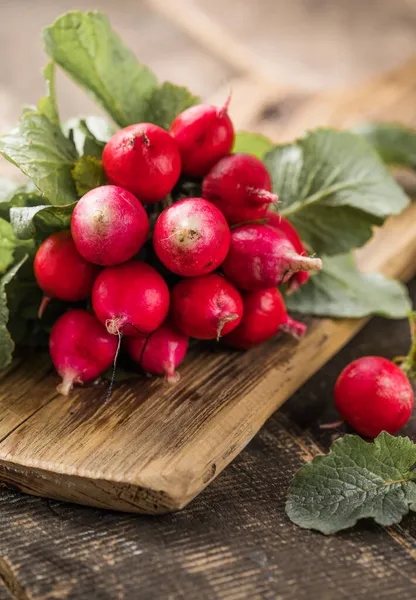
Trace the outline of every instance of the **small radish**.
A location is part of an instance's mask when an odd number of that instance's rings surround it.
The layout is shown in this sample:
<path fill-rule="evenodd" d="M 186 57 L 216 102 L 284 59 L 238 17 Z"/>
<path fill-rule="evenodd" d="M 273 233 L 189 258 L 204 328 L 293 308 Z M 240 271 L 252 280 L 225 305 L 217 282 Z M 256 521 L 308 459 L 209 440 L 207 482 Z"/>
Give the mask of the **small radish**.
<path fill-rule="evenodd" d="M 118 346 L 117 338 L 109 334 L 93 315 L 84 310 L 70 310 L 59 318 L 52 328 L 49 342 L 51 358 L 59 374 L 62 378 L 62 383 L 57 386 L 57 392 L 67 396 L 75 383 L 82 383 L 93 380 L 110 367 L 114 359 Z"/>
<path fill-rule="evenodd" d="M 374 356 L 367 356 L 358 359 L 349 364 L 341 373 L 336 383 L 334 393 L 336 406 L 342 417 L 360 434 L 371 437 L 376 437 L 382 430 L 393 434 L 403 427 L 410 417 L 414 404 L 414 395 L 412 387 L 406 375 L 401 368 L 385 358 Z"/>
<path fill-rule="evenodd" d="M 181 172 L 181 159 L 177 144 L 170 134 L 158 126 L 148 123 L 139 123 L 124 128 L 115 133 L 105 146 L 102 157 L 104 169 L 109 182 L 122 187 L 136 195 L 144 203 L 152 203 L 162 200 L 172 189 L 178 180 Z"/>
<path fill-rule="evenodd" d="M 145 209 L 135 196 L 126 190 L 112 185 L 97 187 L 90 191 L 79 200 L 74 210 L 71 221 L 71 230 L 76 247 L 82 256 L 90 262 L 104 266 L 110 266 L 122 263 L 133 257 L 143 247 L 149 232 L 149 221 Z"/>
<path fill-rule="evenodd" d="M 278 201 L 278 197 L 272 193 L 272 185 L 270 176 L 266 168 L 260 160 L 251 155 L 237 153 L 225 157 L 218 161 L 205 178 L 203 182 L 202 191 L 203 197 L 209 200 L 221 210 L 229 224 L 237 224 L 264 218 L 269 204 Z"/>
<path fill-rule="evenodd" d="M 240 289 L 248 291 L 262 290 L 279 285 L 289 280 L 293 274 L 299 271 L 316 271 L 321 269 L 322 261 L 318 258 L 312 258 L 298 254 L 287 238 L 278 231 L 264 225 L 251 224 L 238 227 L 231 231 L 231 244 L 229 253 L 222 266 L 223 271 L 227 278 Z"/>
<path fill-rule="evenodd" d="M 125 340 L 125 346 L 131 358 L 137 362 L 147 372 L 157 375 L 165 375 L 168 383 L 176 383 L 179 379 L 179 374 L 175 369 L 183 360 L 187 351 L 188 345 L 188 338 L 183 334 L 173 325 L 168 323 L 164 323 L 146 338 L 145 336 L 130 337 Z"/>
<path fill-rule="evenodd" d="M 140 261 L 133 260 L 121 265 L 107 268 L 101 271 L 94 284 L 92 294 L 92 303 L 93 309 L 99 321 L 105 325 L 109 333 L 116 335 L 137 335 L 137 333 L 148 333 L 158 328 L 166 318 L 169 308 L 169 291 L 167 285 L 161 275 L 152 266 Z"/>
<path fill-rule="evenodd" d="M 211 274 L 183 280 L 174 286 L 171 296 L 172 319 L 175 324 L 185 335 L 198 339 L 217 339 L 233 330 L 240 323 L 243 313 L 243 302 L 237 289 L 223 277 L 217 274 Z"/>
<path fill-rule="evenodd" d="M 306 325 L 296 321 L 289 317 L 287 313 L 283 298 L 279 291 L 275 287 L 264 290 L 242 293 L 243 305 L 243 317 L 239 325 L 230 333 L 225 336 L 224 340 L 229 346 L 240 349 L 247 349 L 259 345 L 273 337 L 280 332 L 286 332 L 298 339 L 302 337 L 306 331 Z"/>
<path fill-rule="evenodd" d="M 266 224 L 274 229 L 276 229 L 288 239 L 292 244 L 297 253 L 303 256 L 307 256 L 306 250 L 295 227 L 286 219 L 275 212 L 269 210 L 266 214 L 267 222 Z M 295 292 L 300 286 L 305 284 L 310 279 L 310 273 L 306 271 L 299 271 L 291 277 L 288 283 L 287 294 L 289 295 Z"/>
<path fill-rule="evenodd" d="M 86 261 L 78 251 L 68 229 L 51 235 L 42 243 L 37 252 L 34 261 L 34 272 L 37 283 L 45 295 L 39 309 L 39 318 L 41 317 L 47 304 L 51 298 L 56 298 L 64 301 L 71 302 L 82 300 L 90 296 L 94 281 L 98 274 L 100 269 Z"/>
<path fill-rule="evenodd" d="M 178 145 L 182 160 L 182 168 L 185 174 L 196 177 L 204 177 L 215 163 L 231 151 L 234 141 L 234 129 L 228 114 L 229 97 L 222 108 L 206 104 L 200 104 L 189 108 L 177 116 L 170 128 L 170 132 L 176 141 Z"/>
<path fill-rule="evenodd" d="M 230 232 L 227 222 L 222 214 L 213 204 L 201 198 L 188 198 L 177 202 L 164 210 L 156 221 L 153 237 L 153 243 L 156 254 L 162 263 L 172 272 L 182 276 L 191 277 L 207 274 L 214 270 L 224 261 L 230 246 Z"/>

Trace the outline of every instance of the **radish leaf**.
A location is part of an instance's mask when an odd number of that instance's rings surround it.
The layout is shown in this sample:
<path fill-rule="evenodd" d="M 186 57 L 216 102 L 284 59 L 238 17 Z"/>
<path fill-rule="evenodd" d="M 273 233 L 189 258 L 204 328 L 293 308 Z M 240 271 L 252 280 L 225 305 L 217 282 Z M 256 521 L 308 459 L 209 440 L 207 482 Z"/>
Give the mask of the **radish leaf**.
<path fill-rule="evenodd" d="M 374 147 L 384 162 L 388 165 L 413 169 L 416 169 L 416 130 L 397 123 L 371 123 L 358 126 L 353 131 L 364 136 Z"/>
<path fill-rule="evenodd" d="M 272 176 L 274 192 L 278 194 L 280 199 L 279 212 L 293 223 L 304 241 L 319 254 L 339 254 L 362 245 L 372 236 L 372 226 L 381 225 L 389 215 L 400 213 L 409 203 L 408 198 L 386 169 L 370 144 L 361 136 L 352 133 L 318 128 L 292 143 L 277 146 L 266 155 L 264 161 Z"/>
<path fill-rule="evenodd" d="M 356 267 L 354 257 L 350 254 L 344 254 L 330 257 L 322 256 L 323 268 L 319 273 L 311 277 L 307 283 L 301 287 L 291 296 L 287 297 L 286 301 L 288 310 L 315 316 L 349 318 L 359 318 L 374 315 L 395 319 L 404 318 L 412 308 L 407 289 L 404 285 L 397 281 L 388 279 L 379 273 L 361 273 Z"/>
<path fill-rule="evenodd" d="M 286 513 L 293 522 L 303 528 L 315 529 L 325 534 L 332 534 L 355 525 L 360 518 L 372 518 L 381 525 L 387 526 L 400 522 L 402 518 L 409 510 L 416 511 L 416 471 L 412 470 L 416 462 L 416 446 L 408 437 L 398 437 L 383 432 L 370 444 L 355 435 L 347 435 L 334 442 L 328 455 L 316 457 L 297 472 L 291 484 L 286 505 Z"/>
<path fill-rule="evenodd" d="M 58 18 L 54 24 L 44 30 L 43 38 L 47 52 L 51 58 L 65 70 L 71 78 L 94 96 L 97 101 L 120 127 L 140 122 L 151 122 L 166 128 L 176 115 L 189 106 L 198 102 L 198 98 L 192 95 L 184 88 L 167 83 L 160 86 L 156 77 L 149 68 L 141 64 L 112 28 L 107 18 L 98 11 L 72 11 Z"/>

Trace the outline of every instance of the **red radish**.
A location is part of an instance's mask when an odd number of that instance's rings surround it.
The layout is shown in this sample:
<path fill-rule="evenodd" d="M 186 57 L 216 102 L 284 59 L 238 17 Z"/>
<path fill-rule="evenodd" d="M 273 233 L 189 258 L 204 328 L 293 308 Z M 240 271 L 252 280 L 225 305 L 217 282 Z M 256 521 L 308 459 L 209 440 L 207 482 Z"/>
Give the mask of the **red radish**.
<path fill-rule="evenodd" d="M 153 238 L 154 249 L 161 262 L 172 272 L 182 276 L 190 277 L 202 275 L 213 271 L 224 261 L 230 246 L 230 232 L 226 220 L 219 210 L 211 203 L 201 198 L 187 198 L 173 204 L 162 212 L 156 222 Z"/>
<path fill-rule="evenodd" d="M 264 225 L 248 224 L 231 230 L 231 243 L 230 250 L 222 268 L 226 276 L 240 289 L 248 291 L 262 290 L 279 285 L 289 280 L 293 274 L 299 271 L 316 271 L 321 269 L 322 261 L 318 258 L 312 258 L 298 254 L 286 237 L 276 230 Z"/>
<path fill-rule="evenodd" d="M 109 140 L 104 149 L 102 159 L 105 172 L 109 182 L 127 189 L 138 197 L 144 203 L 152 203 L 162 200 L 172 189 L 178 180 L 181 172 L 181 159 L 177 144 L 170 134 L 160 127 L 149 123 L 139 123 L 121 129 Z"/>
<path fill-rule="evenodd" d="M 176 141 L 181 155 L 183 172 L 193 177 L 204 177 L 216 162 L 231 151 L 234 141 L 234 129 L 227 112 L 230 97 L 222 108 L 206 104 L 200 104 L 189 108 L 178 115 L 170 127 L 170 132 Z"/>
<path fill-rule="evenodd" d="M 266 224 L 274 229 L 276 229 L 288 239 L 292 244 L 297 253 L 303 256 L 307 255 L 306 250 L 295 227 L 286 219 L 273 211 L 267 211 L 266 216 L 267 220 Z M 310 276 L 310 273 L 306 271 L 299 271 L 291 277 L 288 283 L 288 288 L 286 293 L 289 295 L 296 291 L 299 287 L 307 282 Z"/>
<path fill-rule="evenodd" d="M 39 310 L 39 317 L 41 317 L 46 306 L 51 298 L 55 298 L 69 302 L 73 302 L 85 299 L 90 295 L 94 281 L 99 272 L 99 267 L 91 264 L 84 259 L 77 250 L 69 230 L 64 230 L 49 236 L 41 245 L 36 254 L 34 262 L 34 272 L 37 283 L 45 295 Z"/>
<path fill-rule="evenodd" d="M 63 315 L 57 320 L 52 329 L 49 342 L 51 358 L 59 374 L 62 378 L 62 383 L 58 385 L 57 390 L 60 394 L 67 395 L 72 388 L 74 383 L 82 383 L 93 380 L 112 365 L 117 349 L 117 338 L 109 334 L 93 315 L 84 310 L 71 310 Z"/>
<path fill-rule="evenodd" d="M 104 269 L 97 278 L 93 287 L 92 296 L 92 306 L 97 317 L 107 328 L 108 332 L 117 335 L 137 335 L 137 332 L 148 333 L 158 328 L 166 318 L 169 308 L 169 291 L 167 285 L 161 275 L 151 266 L 140 261 L 133 260 L 121 265 Z"/>
<path fill-rule="evenodd" d="M 414 395 L 412 387 L 405 373 L 396 365 L 385 358 L 374 356 L 367 356 L 358 359 L 349 364 L 342 372 L 338 378 L 334 392 L 336 406 L 342 417 L 360 434 L 371 437 L 376 437 L 382 430 L 393 434 L 403 427 L 410 417 L 414 404 Z"/>
<path fill-rule="evenodd" d="M 71 221 L 71 230 L 76 247 L 85 259 L 93 263 L 105 266 L 110 266 L 122 263 L 133 257 L 142 247 L 146 241 L 149 230 L 149 220 L 145 210 L 142 205 L 133 194 L 117 186 L 108 185 L 96 188 L 90 191 L 81 198 L 74 209 Z"/>
<path fill-rule="evenodd" d="M 225 336 L 224 341 L 232 347 L 240 349 L 247 349 L 259 345 L 273 337 L 280 331 L 288 333 L 298 339 L 304 335 L 306 331 L 306 325 L 296 321 L 289 317 L 287 313 L 283 298 L 279 291 L 275 287 L 264 290 L 251 292 L 246 292 L 242 294 L 243 303 L 244 307 L 243 312 L 243 317 L 240 323 L 232 332 Z"/>
<path fill-rule="evenodd" d="M 137 337 L 130 337 L 125 340 L 125 346 L 131 358 L 141 365 L 144 370 L 153 374 L 160 375 L 165 375 L 168 383 L 176 383 L 179 379 L 179 374 L 175 369 L 183 360 L 187 351 L 188 345 L 188 338 L 183 334 L 173 325 L 165 322 L 162 326 L 157 329 L 146 338 L 145 336 Z"/>
<path fill-rule="evenodd" d="M 215 339 L 230 332 L 240 323 L 243 313 L 243 302 L 237 289 L 223 277 L 217 274 L 210 274 L 204 276 L 183 280 L 174 286 L 171 295 L 172 318 L 176 326 L 187 336 L 199 339 Z"/>
<path fill-rule="evenodd" d="M 266 168 L 260 160 L 251 155 L 237 153 L 225 157 L 218 161 L 205 178 L 202 187 L 202 196 L 216 205 L 224 214 L 229 224 L 237 224 L 264 218 L 268 207 L 271 202 L 277 202 L 278 198 L 272 191 L 272 185 L 270 176 Z"/>

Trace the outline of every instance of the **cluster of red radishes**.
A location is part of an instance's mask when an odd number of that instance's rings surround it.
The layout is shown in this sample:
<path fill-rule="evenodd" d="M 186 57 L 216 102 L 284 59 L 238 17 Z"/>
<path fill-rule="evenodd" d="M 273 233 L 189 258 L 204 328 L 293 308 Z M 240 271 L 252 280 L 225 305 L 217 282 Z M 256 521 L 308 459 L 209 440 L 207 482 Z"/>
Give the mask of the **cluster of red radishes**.
<path fill-rule="evenodd" d="M 58 390 L 67 394 L 74 383 L 95 379 L 113 363 L 120 337 L 128 354 L 147 372 L 166 375 L 169 381 L 177 380 L 176 368 L 186 354 L 189 337 L 204 340 L 223 338 L 232 347 L 246 349 L 262 343 L 283 330 L 301 337 L 306 327 L 289 317 L 277 286 L 286 282 L 290 293 L 307 281 L 310 271 L 321 269 L 321 259 L 308 257 L 296 231 L 290 223 L 268 208 L 279 199 L 273 194 L 269 173 L 261 161 L 248 154 L 230 154 L 234 141 L 234 129 L 225 104 L 223 108 L 206 105 L 195 106 L 178 115 L 168 131 L 149 123 L 135 124 L 118 131 L 105 146 L 102 159 L 106 176 L 110 184 L 93 189 L 80 199 L 73 212 L 70 230 L 53 234 L 40 245 L 34 264 L 36 280 L 45 295 L 40 314 L 51 297 L 73 303 L 90 297 L 94 315 L 82 309 L 70 310 L 58 319 L 50 334 L 50 350 L 52 359 L 63 381 Z M 202 181 L 202 197 L 185 198 L 171 204 L 160 213 L 151 228 L 149 218 L 149 206 L 168 198 L 182 174 Z"/>

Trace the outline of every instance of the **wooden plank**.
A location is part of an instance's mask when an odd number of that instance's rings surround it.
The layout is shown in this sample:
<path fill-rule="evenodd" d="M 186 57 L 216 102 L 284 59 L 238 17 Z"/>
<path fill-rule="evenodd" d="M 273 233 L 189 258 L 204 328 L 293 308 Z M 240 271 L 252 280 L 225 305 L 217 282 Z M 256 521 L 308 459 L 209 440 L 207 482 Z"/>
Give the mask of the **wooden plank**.
<path fill-rule="evenodd" d="M 15 419 L 0 444 L 0 474 L 2 479 L 30 493 L 120 510 L 156 513 L 180 509 L 208 485 L 245 446 L 269 416 L 361 328 L 366 320 L 310 321 L 309 333 L 299 345 L 290 340 L 279 339 L 246 353 L 225 351 L 215 347 L 194 350 L 181 370 L 182 381 L 174 388 L 166 387 L 159 379 L 122 385 L 115 391 L 110 403 L 104 404 L 105 388 L 91 386 L 77 390 L 67 399 L 47 395 L 44 390 L 53 390 L 58 378 L 51 373 L 40 384 L 34 381 L 30 391 L 19 400 L 23 405 L 20 421 Z M 406 213 L 390 221 L 362 253 L 360 259 L 364 267 L 381 270 L 389 275 L 407 278 L 413 274 L 416 263 L 416 205 L 412 205 Z M 398 100 L 402 115 L 406 106 L 415 106 L 416 90 L 409 88 L 406 69 L 406 103 L 395 78 L 393 97 Z M 12 412 L 11 373 L 0 384 L 0 404 Z M 348 107 L 343 107 L 345 122 L 351 122 Z M 389 118 L 395 117 L 394 103 L 389 103 Z M 389 75 L 384 84 L 387 91 L 393 78 Z M 363 105 L 370 100 L 359 90 Z M 341 112 L 336 117 L 342 125 Z M 33 397 L 37 399 L 33 411 Z"/>

